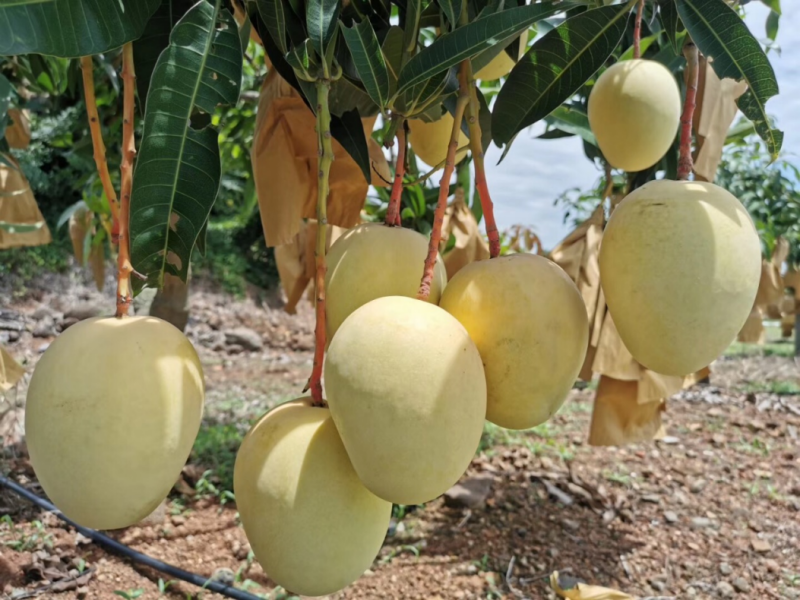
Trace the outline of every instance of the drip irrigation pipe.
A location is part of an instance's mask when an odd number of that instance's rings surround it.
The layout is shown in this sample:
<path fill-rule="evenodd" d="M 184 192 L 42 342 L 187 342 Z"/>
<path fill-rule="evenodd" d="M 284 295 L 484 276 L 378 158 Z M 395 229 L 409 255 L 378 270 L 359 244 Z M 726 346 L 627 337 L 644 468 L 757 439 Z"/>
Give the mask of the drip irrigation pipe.
<path fill-rule="evenodd" d="M 52 513 L 91 540 L 117 554 L 166 574 L 173 578 L 179 579 L 205 589 L 236 600 L 260 600 L 257 596 L 211 579 L 189 572 L 136 551 L 98 531 L 79 525 L 61 513 L 56 507 L 46 500 L 38 496 L 12 480 L 0 475 L 0 484 L 36 505 Z"/>

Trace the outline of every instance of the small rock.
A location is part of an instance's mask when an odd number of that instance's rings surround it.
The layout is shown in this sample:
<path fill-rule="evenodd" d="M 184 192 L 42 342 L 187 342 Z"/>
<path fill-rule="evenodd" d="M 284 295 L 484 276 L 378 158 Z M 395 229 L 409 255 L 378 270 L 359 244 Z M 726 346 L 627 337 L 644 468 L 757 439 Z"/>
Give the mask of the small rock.
<path fill-rule="evenodd" d="M 764 563 L 768 571 L 772 573 L 779 573 L 781 569 L 779 564 L 776 560 L 772 559 L 768 559 Z"/>
<path fill-rule="evenodd" d="M 751 430 L 756 431 L 764 430 L 766 426 L 762 421 L 755 419 L 749 423 L 749 426 Z"/>
<path fill-rule="evenodd" d="M 580 528 L 580 524 L 574 520 L 566 519 L 562 519 L 562 523 L 564 527 L 570 531 L 576 532 Z"/>
<path fill-rule="evenodd" d="M 733 571 L 732 567 L 727 563 L 721 563 L 719 567 L 719 570 L 722 575 L 730 575 Z"/>
<path fill-rule="evenodd" d="M 707 484 L 706 480 L 702 479 L 697 479 L 690 482 L 689 488 L 690 492 L 695 494 L 699 493 L 703 491 Z"/>
<path fill-rule="evenodd" d="M 687 596 L 688 597 L 692 598 L 696 597 L 698 592 L 697 591 L 695 587 L 691 586 L 690 586 L 686 588 L 685 592 Z"/>
<path fill-rule="evenodd" d="M 693 528 L 701 529 L 710 527 L 712 523 L 710 519 L 703 517 L 693 517 L 691 520 L 691 524 Z"/>
<path fill-rule="evenodd" d="M 182 515 L 173 515 L 171 518 L 172 523 L 177 526 L 184 525 L 186 522 L 186 518 Z"/>
<path fill-rule="evenodd" d="M 261 336 L 256 332 L 251 329 L 242 327 L 224 332 L 226 343 L 230 345 L 238 345 L 246 350 L 255 351 L 260 351 L 263 347 L 263 342 Z"/>
<path fill-rule="evenodd" d="M 57 313 L 51 308 L 45 305 L 40 305 L 31 315 L 33 319 L 38 320 L 42 320 L 48 318 L 54 318 Z"/>
<path fill-rule="evenodd" d="M 89 588 L 86 586 L 81 586 L 83 587 L 79 587 L 76 591 L 76 595 L 79 600 L 82 600 L 87 597 L 89 592 Z"/>
<path fill-rule="evenodd" d="M 664 519 L 669 523 L 677 523 L 679 519 L 677 514 L 675 512 L 671 511 L 665 511 L 664 514 Z"/>
<path fill-rule="evenodd" d="M 101 307 L 98 305 L 91 302 L 83 302 L 74 305 L 65 311 L 64 318 L 66 320 L 74 319 L 80 321 L 95 317 L 101 315 Z"/>
<path fill-rule="evenodd" d="M 732 583 L 733 587 L 739 592 L 746 593 L 750 591 L 750 583 L 745 579 L 741 577 L 733 579 Z"/>
<path fill-rule="evenodd" d="M 32 331 L 33 338 L 34 337 L 40 338 L 53 337 L 56 335 L 55 326 L 54 322 L 48 319 L 39 323 Z"/>
<path fill-rule="evenodd" d="M 723 446 L 726 442 L 726 437 L 721 434 L 717 433 L 712 435 L 712 443 L 717 446 Z"/>
<path fill-rule="evenodd" d="M 219 568 L 214 571 L 211 577 L 211 579 L 219 582 L 224 585 L 232 585 L 235 580 L 235 574 L 230 568 L 226 568 L 222 567 L 224 568 Z"/>
<path fill-rule="evenodd" d="M 24 326 L 21 322 L 4 320 L 0 320 L 0 330 L 9 331 L 19 332 L 23 330 Z"/>
<path fill-rule="evenodd" d="M 731 597 L 736 593 L 732 585 L 724 581 L 719 581 L 716 586 L 716 589 L 719 596 L 723 598 L 727 598 Z"/>
<path fill-rule="evenodd" d="M 644 502 L 655 504 L 659 504 L 661 500 L 660 496 L 656 494 L 650 494 L 642 496 L 641 500 Z"/>
<path fill-rule="evenodd" d="M 678 438 L 674 436 L 666 436 L 659 440 L 657 440 L 664 444 L 671 445 L 675 445 L 679 443 L 680 442 L 679 438 Z"/>
<path fill-rule="evenodd" d="M 444 496 L 445 504 L 450 507 L 476 509 L 483 507 L 489 495 L 494 478 L 488 475 L 481 475 L 467 478 L 457 483 L 446 492 Z"/>
<path fill-rule="evenodd" d="M 759 522 L 752 520 L 748 523 L 749 528 L 755 532 L 762 532 L 763 528 Z"/>
<path fill-rule="evenodd" d="M 757 539 L 752 539 L 751 543 L 753 550 L 759 553 L 765 553 L 771 551 L 771 544 L 767 540 Z"/>

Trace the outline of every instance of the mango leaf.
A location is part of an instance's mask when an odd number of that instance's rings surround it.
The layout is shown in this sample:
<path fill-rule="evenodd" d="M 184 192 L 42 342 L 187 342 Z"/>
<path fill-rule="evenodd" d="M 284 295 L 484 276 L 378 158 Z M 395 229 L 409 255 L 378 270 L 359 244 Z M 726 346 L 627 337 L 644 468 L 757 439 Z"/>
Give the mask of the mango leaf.
<path fill-rule="evenodd" d="M 781 13 L 781 5 L 780 0 L 761 0 L 763 4 L 764 4 L 772 10 L 780 15 Z"/>
<path fill-rule="evenodd" d="M 781 14 L 773 10 L 770 13 L 767 18 L 765 27 L 767 36 L 770 40 L 775 41 L 778 33 Z"/>
<path fill-rule="evenodd" d="M 339 141 L 359 166 L 367 182 L 371 180 L 369 152 L 362 122 L 357 110 L 353 110 L 345 113 L 338 117 L 332 116 L 330 125 L 332 137 Z"/>
<path fill-rule="evenodd" d="M 168 46 L 170 33 L 175 25 L 180 19 L 192 6 L 197 0 L 161 0 L 159 7 L 149 20 L 141 37 L 133 42 L 134 66 L 135 66 L 137 90 L 140 101 L 140 109 L 143 113 L 145 109 L 144 105 L 147 95 L 153 70 L 162 51 Z"/>
<path fill-rule="evenodd" d="M 681 55 L 682 51 L 683 40 L 679 35 L 684 29 L 679 16 L 675 0 L 661 0 L 659 7 L 659 15 L 662 27 L 676 55 Z"/>
<path fill-rule="evenodd" d="M 178 23 L 170 35 L 170 43 L 158 59 L 152 78 L 147 101 L 142 142 L 134 174 L 130 213 L 131 258 L 134 268 L 145 276 L 147 285 L 161 286 L 165 271 L 186 281 L 191 254 L 205 224 L 218 191 L 221 170 L 217 131 L 211 125 L 198 130 L 191 127 L 190 119 L 194 111 L 212 115 L 218 105 L 232 105 L 237 101 L 241 84 L 242 52 L 235 21 L 227 10 L 220 10 L 220 0 L 216 0 L 215 6 L 201 0 Z"/>
<path fill-rule="evenodd" d="M 773 68 L 758 42 L 734 9 L 728 6 L 724 0 L 677 0 L 680 16 L 690 35 L 701 52 L 712 60 L 710 64 L 720 79 L 729 78 L 746 81 L 748 89 L 737 101 L 737 105 L 744 115 L 753 122 L 758 135 L 764 140 L 772 159 L 776 159 L 783 143 L 784 132 L 772 128 L 765 105 L 770 98 L 778 94 L 779 90 Z"/>
<path fill-rule="evenodd" d="M 289 50 L 289 44 L 287 43 L 286 20 L 284 14 L 284 7 L 283 0 L 257 0 L 257 6 L 259 13 L 273 40 L 284 55 Z"/>
<path fill-rule="evenodd" d="M 404 36 L 403 41 L 404 55 L 408 55 L 413 54 L 416 49 L 422 10 L 422 0 L 406 0 L 405 24 L 403 28 Z"/>
<path fill-rule="evenodd" d="M 451 26 L 451 29 L 455 29 L 458 25 L 462 10 L 463 4 L 462 0 L 437 0 L 438 3 L 441 9 Z"/>
<path fill-rule="evenodd" d="M 658 40 L 659 34 L 654 34 L 649 36 L 643 37 L 640 40 L 640 48 L 641 56 L 644 56 L 648 49 Z M 634 48 L 631 44 L 619 57 L 618 61 L 624 61 L 634 59 Z"/>
<path fill-rule="evenodd" d="M 306 22 L 308 35 L 311 41 L 312 46 L 317 53 L 319 57 L 325 57 L 329 48 L 328 47 L 333 38 L 337 28 L 339 8 L 340 4 L 339 0 L 308 0 L 306 10 Z"/>
<path fill-rule="evenodd" d="M 414 85 L 427 80 L 464 60 L 474 57 L 502 40 L 518 35 L 534 23 L 564 10 L 570 6 L 565 3 L 557 3 L 548 1 L 510 9 L 485 16 L 442 36 L 409 60 L 401 71 L 398 86 L 399 93 Z"/>
<path fill-rule="evenodd" d="M 354 62 L 359 77 L 370 97 L 382 110 L 386 108 L 388 101 L 390 89 L 390 81 L 385 58 L 372 25 L 367 18 L 350 28 L 346 27 L 342 24 L 341 30 Z"/>
<path fill-rule="evenodd" d="M 141 36 L 148 21 L 160 4 L 162 0 L 58 0 L 56 1 L 22 5 L 17 1 L 0 3 L 0 55 L 15 55 L 32 53 L 71 58 L 107 52 Z"/>
<path fill-rule="evenodd" d="M 571 135 L 578 135 L 585 141 L 590 144 L 597 146 L 597 141 L 591 130 L 586 112 L 573 106 L 562 105 L 557 108 L 549 115 L 544 119 L 548 124 L 558 129 Z"/>
<path fill-rule="evenodd" d="M 493 111 L 492 129 L 495 142 L 499 145 L 509 144 L 520 131 L 545 117 L 573 95 L 607 60 L 620 42 L 625 31 L 627 18 L 630 12 L 630 4 L 608 6 L 587 11 L 567 20 L 535 42 L 526 54 L 512 70 L 505 84 L 498 94 Z"/>
<path fill-rule="evenodd" d="M 403 47 L 404 31 L 398 27 L 391 27 L 388 31 L 382 43 L 382 49 L 389 78 L 389 93 L 391 97 L 396 91 L 397 82 L 403 59 L 404 52 Z"/>
<path fill-rule="evenodd" d="M 15 92 L 13 87 L 6 77 L 0 74 L 0 141 L 4 139 L 5 135 L 5 131 L 8 121 L 8 116 L 7 112 L 10 104 Z"/>

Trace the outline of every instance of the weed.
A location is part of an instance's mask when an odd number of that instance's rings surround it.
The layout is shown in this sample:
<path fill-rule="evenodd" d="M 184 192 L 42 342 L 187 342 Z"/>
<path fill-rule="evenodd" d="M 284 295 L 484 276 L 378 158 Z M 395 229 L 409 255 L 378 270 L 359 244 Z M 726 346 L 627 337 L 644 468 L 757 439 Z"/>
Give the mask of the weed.
<path fill-rule="evenodd" d="M 419 558 L 420 552 L 418 548 L 414 545 L 402 545 L 394 548 L 386 555 L 379 560 L 379 565 L 384 565 L 392 561 L 394 558 L 403 553 L 406 552 L 413 554 L 417 558 Z"/>
<path fill-rule="evenodd" d="M 607 469 L 603 471 L 603 477 L 609 481 L 622 485 L 626 487 L 630 486 L 631 482 L 631 478 L 630 474 L 622 471 L 618 469 L 611 471 Z"/>
<path fill-rule="evenodd" d="M 480 560 L 472 561 L 472 563 L 478 570 L 483 572 L 487 572 L 491 571 L 489 564 L 489 555 L 485 553 Z"/>
<path fill-rule="evenodd" d="M 129 590 L 128 591 L 116 590 L 112 593 L 123 598 L 126 600 L 134 600 L 138 598 L 144 594 L 144 589 L 140 588 Z"/>
<path fill-rule="evenodd" d="M 192 451 L 191 462 L 206 467 L 212 471 L 219 483 L 219 488 L 223 491 L 231 491 L 233 487 L 233 470 L 237 451 L 240 445 L 245 433 L 239 426 L 231 423 L 219 423 L 213 424 L 205 423 L 200 429 Z"/>
<path fill-rule="evenodd" d="M 212 480 L 214 473 L 211 469 L 205 471 L 195 484 L 195 489 L 198 498 L 216 497 L 223 507 L 227 502 L 235 500 L 233 492 L 229 489 L 225 489 L 215 484 Z"/>
<path fill-rule="evenodd" d="M 749 382 L 742 387 L 742 391 L 751 393 L 766 392 L 778 395 L 800 395 L 800 385 L 793 381 L 778 380 L 773 381 L 755 382 Z"/>
<path fill-rule="evenodd" d="M 43 546 L 50 548 L 53 545 L 52 534 L 47 533 L 45 527 L 41 521 L 36 520 L 31 523 L 33 530 L 31 533 L 26 533 L 15 526 L 8 515 L 4 515 L 2 522 L 10 527 L 10 531 L 12 535 L 19 535 L 17 539 L 3 542 L 3 544 L 18 552 L 31 552 Z"/>

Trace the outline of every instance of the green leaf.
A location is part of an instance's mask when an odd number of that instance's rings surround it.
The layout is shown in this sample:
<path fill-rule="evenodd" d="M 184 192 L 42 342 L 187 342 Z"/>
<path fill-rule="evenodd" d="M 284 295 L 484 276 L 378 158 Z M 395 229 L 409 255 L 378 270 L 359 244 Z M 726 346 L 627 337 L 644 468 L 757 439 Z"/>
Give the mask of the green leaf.
<path fill-rule="evenodd" d="M 492 140 L 492 134 L 491 130 L 492 116 L 491 111 L 483 94 L 478 87 L 477 93 L 479 104 L 479 122 L 481 129 L 481 140 L 484 153 L 488 150 Z"/>
<path fill-rule="evenodd" d="M 545 117 L 573 95 L 609 58 L 619 43 L 625 31 L 631 4 L 609 6 L 587 11 L 567 20 L 538 40 L 512 70 L 505 84 L 498 94 L 493 111 L 492 129 L 495 142 L 499 144 L 509 144 L 520 131 Z"/>
<path fill-rule="evenodd" d="M 53 2 L 39 3 L 21 6 L 16 2 L 0 5 L 0 55 L 15 55 L 32 53 L 65 57 L 77 57 L 107 52 L 141 36 L 148 21 L 160 4 L 162 0 L 58 0 Z"/>
<path fill-rule="evenodd" d="M 773 11 L 781 15 L 781 5 L 780 0 L 760 0 Z"/>
<path fill-rule="evenodd" d="M 140 109 L 143 113 L 152 74 L 159 56 L 164 49 L 168 46 L 170 33 L 175 25 L 180 19 L 194 4 L 196 0 L 161 0 L 159 7 L 149 20 L 141 37 L 133 42 L 133 50 L 137 89 L 140 101 Z"/>
<path fill-rule="evenodd" d="M 442 36 L 409 60 L 401 71 L 397 90 L 401 92 L 416 84 L 423 82 L 466 59 L 474 57 L 500 41 L 519 34 L 536 22 L 566 9 L 566 4 L 547 1 L 531 5 L 513 8 L 485 16 Z"/>
<path fill-rule="evenodd" d="M 644 55 L 649 47 L 658 40 L 659 34 L 654 34 L 640 39 L 640 56 L 644 56 Z M 633 59 L 634 47 L 630 46 L 627 50 L 620 55 L 619 61 L 624 61 Z"/>
<path fill-rule="evenodd" d="M 344 113 L 339 117 L 332 115 L 330 127 L 332 136 L 338 141 L 359 166 L 367 182 L 371 181 L 371 168 L 368 148 L 362 121 L 356 110 Z"/>
<path fill-rule="evenodd" d="M 337 27 L 339 8 L 340 4 L 339 0 L 308 0 L 306 11 L 306 21 L 308 33 L 312 46 L 320 58 L 325 57 L 330 43 L 333 39 Z"/>
<path fill-rule="evenodd" d="M 192 251 L 201 233 L 217 194 L 221 170 L 217 131 L 211 125 L 197 131 L 190 126 L 190 119 L 194 111 L 212 115 L 218 105 L 231 105 L 237 101 L 241 83 L 242 53 L 235 21 L 227 10 L 220 10 L 220 0 L 214 6 L 204 1 L 198 2 L 177 24 L 170 37 L 170 44 L 158 59 L 153 75 L 147 101 L 143 137 L 134 175 L 130 214 L 131 257 L 134 268 L 147 277 L 147 285 L 160 286 L 165 271 L 186 281 Z M 143 284 L 134 282 L 137 289 Z"/>
<path fill-rule="evenodd" d="M 44 221 L 40 221 L 35 223 L 11 223 L 4 221 L 0 221 L 0 230 L 5 231 L 11 234 L 18 234 L 34 232 L 40 229 L 45 225 Z"/>
<path fill-rule="evenodd" d="M 661 0 L 659 7 L 659 17 L 665 33 L 676 55 L 682 55 L 683 39 L 678 36 L 684 30 L 678 12 L 675 0 Z"/>
<path fill-rule="evenodd" d="M 777 158 L 783 142 L 784 132 L 772 128 L 765 106 L 768 99 L 778 94 L 779 90 L 773 69 L 760 45 L 736 12 L 722 0 L 677 0 L 681 18 L 689 33 L 701 52 L 708 57 L 715 72 L 720 79 L 729 78 L 746 81 L 748 89 L 737 101 L 737 105 L 744 115 L 753 122 L 759 136 L 764 140 L 773 159 Z"/>
<path fill-rule="evenodd" d="M 775 41 L 779 30 L 780 13 L 773 10 L 768 16 L 766 22 L 766 32 L 767 36 L 770 40 Z"/>
<path fill-rule="evenodd" d="M 257 0 L 257 5 L 258 11 L 273 40 L 283 54 L 287 53 L 290 45 L 287 41 L 286 21 L 284 13 L 284 7 L 283 0 Z"/>
<path fill-rule="evenodd" d="M 10 104 L 15 92 L 13 87 L 6 77 L 0 74 L 0 140 L 4 140 L 8 117 L 7 112 Z"/>
<path fill-rule="evenodd" d="M 403 41 L 404 35 L 403 30 L 398 27 L 391 27 L 385 37 L 382 45 L 382 49 L 389 78 L 389 94 L 391 97 L 395 93 L 400 70 L 402 65 L 403 55 Z"/>
<path fill-rule="evenodd" d="M 573 135 L 577 135 L 590 144 L 597 146 L 597 141 L 591 130 L 586 112 L 573 106 L 562 105 L 558 107 L 549 115 L 545 118 L 546 122 L 559 130 Z"/>
<path fill-rule="evenodd" d="M 356 69 L 365 89 L 374 102 L 383 110 L 387 106 L 390 88 L 390 82 L 385 59 L 374 30 L 369 20 L 365 19 L 351 28 L 346 27 L 342 24 L 342 33 L 352 56 Z"/>
<path fill-rule="evenodd" d="M 462 0 L 437 0 L 438 3 L 441 9 L 451 26 L 451 29 L 455 29 L 458 26 L 463 6 Z"/>
<path fill-rule="evenodd" d="M 416 49 L 420 25 L 420 21 L 422 10 L 422 0 L 406 0 L 406 15 L 405 24 L 403 28 L 404 36 L 403 40 L 404 56 L 412 55 Z"/>

